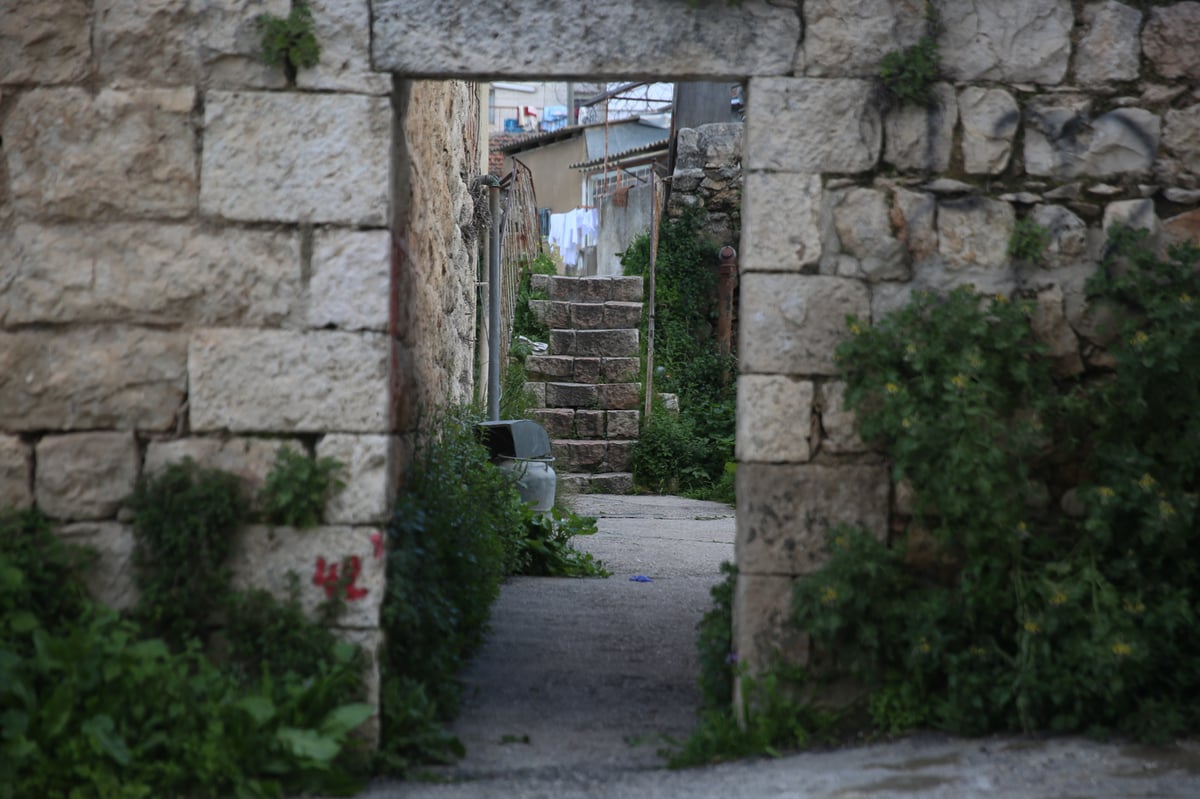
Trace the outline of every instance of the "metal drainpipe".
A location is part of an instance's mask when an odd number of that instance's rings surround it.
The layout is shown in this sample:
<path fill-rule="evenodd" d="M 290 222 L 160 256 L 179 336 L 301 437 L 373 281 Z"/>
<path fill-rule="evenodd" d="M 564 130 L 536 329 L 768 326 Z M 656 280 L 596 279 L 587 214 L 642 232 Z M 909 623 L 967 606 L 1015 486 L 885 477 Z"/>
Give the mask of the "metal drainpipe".
<path fill-rule="evenodd" d="M 489 206 L 491 222 L 489 254 L 489 266 L 488 287 L 489 297 L 488 318 L 488 342 L 489 354 L 487 404 L 487 418 L 490 422 L 499 420 L 500 383 L 500 337 L 501 329 L 500 297 L 501 229 L 499 208 L 500 204 L 500 188 L 499 181 L 493 177 L 488 181 L 489 189 Z"/>

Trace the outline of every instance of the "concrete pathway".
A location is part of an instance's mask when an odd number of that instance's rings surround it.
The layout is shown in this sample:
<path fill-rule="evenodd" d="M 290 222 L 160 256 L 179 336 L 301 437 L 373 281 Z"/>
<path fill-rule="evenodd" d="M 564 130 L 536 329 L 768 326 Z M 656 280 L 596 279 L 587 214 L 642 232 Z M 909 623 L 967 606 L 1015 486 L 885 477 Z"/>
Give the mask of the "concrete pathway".
<path fill-rule="evenodd" d="M 1011 799 L 1200 799 L 1200 742 L 1162 750 L 1073 739 L 988 738 L 967 740 L 924 734 L 896 742 L 672 772 L 664 769 L 657 753 L 665 735 L 681 739 L 692 729 L 700 697 L 696 685 L 695 624 L 710 605 L 709 588 L 719 580 L 718 564 L 733 557 L 734 515 L 728 506 L 669 497 L 583 495 L 574 499 L 578 512 L 599 517 L 599 533 L 578 543 L 606 562 L 613 576 L 605 580 L 518 578 L 507 582 L 493 611 L 492 633 L 464 676 L 468 698 L 454 729 L 466 745 L 468 756 L 456 765 L 433 772 L 441 782 L 379 781 L 359 799 L 422 799 L 635 797 L 639 799 L 727 799 L 769 797 L 804 799 L 973 799 L 978 796 Z M 649 576 L 652 582 L 629 581 L 635 575 Z"/>

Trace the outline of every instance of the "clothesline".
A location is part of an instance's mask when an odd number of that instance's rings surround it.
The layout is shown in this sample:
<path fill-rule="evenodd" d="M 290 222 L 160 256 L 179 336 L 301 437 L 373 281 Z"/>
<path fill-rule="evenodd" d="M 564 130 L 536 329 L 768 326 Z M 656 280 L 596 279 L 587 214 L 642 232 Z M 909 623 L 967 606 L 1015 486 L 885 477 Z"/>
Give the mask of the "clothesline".
<path fill-rule="evenodd" d="M 573 267 L 577 264 L 580 249 L 587 244 L 589 239 L 594 239 L 598 231 L 598 210 L 592 206 L 579 206 L 568 212 L 550 215 L 550 224 L 548 242 L 559 250 L 565 265 Z"/>

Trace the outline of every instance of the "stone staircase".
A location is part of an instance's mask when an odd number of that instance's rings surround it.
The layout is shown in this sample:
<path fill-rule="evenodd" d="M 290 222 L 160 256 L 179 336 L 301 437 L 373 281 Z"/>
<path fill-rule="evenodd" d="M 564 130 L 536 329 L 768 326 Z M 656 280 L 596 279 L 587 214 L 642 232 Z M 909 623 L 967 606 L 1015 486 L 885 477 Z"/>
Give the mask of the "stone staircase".
<path fill-rule="evenodd" d="M 560 486 L 591 493 L 629 493 L 632 489 L 630 458 L 639 433 L 641 395 L 639 341 L 643 289 L 641 277 L 574 277 L 533 275 L 531 289 L 544 292 L 548 299 L 530 301 L 531 310 L 551 329 L 548 354 L 527 356 L 525 367 L 538 407 L 530 417 L 544 426 L 550 437 Z"/>

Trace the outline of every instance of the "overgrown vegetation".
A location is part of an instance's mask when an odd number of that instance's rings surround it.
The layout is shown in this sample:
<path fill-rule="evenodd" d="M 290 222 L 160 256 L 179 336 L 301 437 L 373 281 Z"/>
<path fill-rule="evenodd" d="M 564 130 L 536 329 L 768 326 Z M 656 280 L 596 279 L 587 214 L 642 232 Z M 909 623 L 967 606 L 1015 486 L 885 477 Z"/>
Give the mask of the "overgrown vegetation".
<path fill-rule="evenodd" d="M 268 13 L 260 14 L 256 20 L 262 32 L 260 57 L 267 66 L 283 68 L 289 84 L 294 84 L 299 69 L 315 67 L 320 58 L 320 47 L 315 34 L 315 24 L 310 7 L 301 0 L 294 4 L 288 16 L 284 18 Z"/>
<path fill-rule="evenodd" d="M 65 547 L 46 519 L 34 511 L 0 517 L 0 707 L 0 797 L 47 796 L 211 796 L 274 797 L 314 792 L 343 795 L 357 791 L 364 758 L 349 735 L 375 712 L 362 698 L 362 659 L 356 647 L 337 642 L 329 631 L 305 618 L 295 603 L 283 603 L 262 592 L 231 592 L 226 562 L 234 529 L 245 520 L 247 504 L 236 477 L 201 467 L 188 460 L 140 483 L 129 501 L 137 543 L 135 559 L 142 598 L 128 620 L 88 599 L 82 580 L 90 561 L 78 551 Z M 211 623 L 225 615 L 224 657 L 212 660 L 204 653 Z"/>
<path fill-rule="evenodd" d="M 263 516 L 268 523 L 302 528 L 316 526 L 320 521 L 321 513 L 330 496 L 345 487 L 344 481 L 337 475 L 344 465 L 332 458 L 314 458 L 285 446 L 277 450 L 273 469 L 265 481 L 260 498 Z"/>
<path fill-rule="evenodd" d="M 941 69 L 940 52 L 937 39 L 940 27 L 936 10 L 931 3 L 927 3 L 925 15 L 926 31 L 919 41 L 908 48 L 887 53 L 882 60 L 879 75 L 884 90 L 891 99 L 901 106 L 907 105 L 927 107 L 935 101 L 934 87 L 940 76 Z"/>
<path fill-rule="evenodd" d="M 1014 258 L 1034 262 L 1040 261 L 1050 241 L 1050 231 L 1027 217 L 1016 221 L 1007 249 L 1007 254 Z"/>
<path fill-rule="evenodd" d="M 829 530 L 827 566 L 796 583 L 796 623 L 810 635 L 818 680 L 851 678 L 862 690 L 861 708 L 876 731 L 891 733 L 927 726 L 968 734 L 1017 729 L 1100 734 L 1114 731 L 1153 741 L 1165 740 L 1200 727 L 1200 644 L 1195 635 L 1199 599 L 1194 588 L 1200 568 L 1200 412 L 1200 319 L 1193 308 L 1200 293 L 1200 249 L 1179 247 L 1161 259 L 1139 233 L 1121 230 L 1110 241 L 1109 254 L 1089 286 L 1091 303 L 1107 305 L 1116 320 L 1109 352 L 1115 365 L 1111 373 L 1054 381 L 1046 355 L 1029 330 L 1030 304 L 958 290 L 943 298 L 925 295 L 873 328 L 851 319 L 852 337 L 838 353 L 863 436 L 887 448 L 896 481 L 912 485 L 912 521 L 891 543 L 859 528 Z"/>
<path fill-rule="evenodd" d="M 387 640 L 381 659 L 383 736 L 380 763 L 388 771 L 403 773 L 420 763 L 445 762 L 462 755 L 462 745 L 445 731 L 444 724 L 457 712 L 461 690 L 457 677 L 468 656 L 479 646 L 503 576 L 510 574 L 548 574 L 587 576 L 606 574 L 601 564 L 570 546 L 571 536 L 595 532 L 594 521 L 559 511 L 549 518 L 535 515 L 517 494 L 512 477 L 490 463 L 486 449 L 477 441 L 471 412 L 449 411 L 432 426 L 437 435 L 425 438 L 416 454 L 388 529 L 387 591 L 381 616 Z"/>
<path fill-rule="evenodd" d="M 633 478 L 642 489 L 657 492 L 668 491 L 729 502 L 733 501 L 733 461 L 736 365 L 733 356 L 721 354 L 715 336 L 717 274 L 714 264 L 716 246 L 698 237 L 700 213 L 692 210 L 679 218 L 668 220 L 662 225 L 656 263 L 655 392 L 675 393 L 679 399 L 679 412 L 677 416 L 657 405 L 642 432 L 632 457 Z M 621 258 L 626 275 L 645 275 L 648 270 L 650 243 L 648 234 L 634 240 Z"/>

